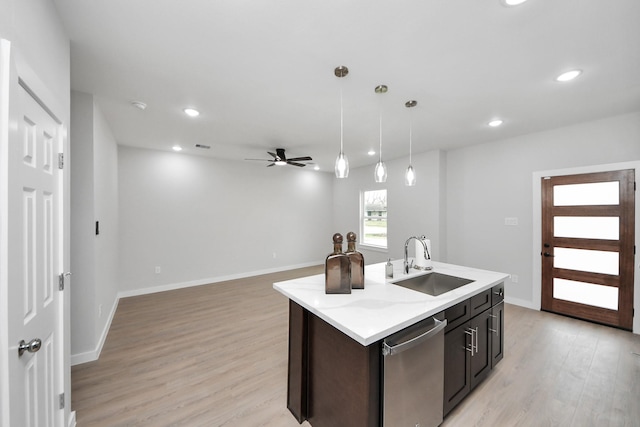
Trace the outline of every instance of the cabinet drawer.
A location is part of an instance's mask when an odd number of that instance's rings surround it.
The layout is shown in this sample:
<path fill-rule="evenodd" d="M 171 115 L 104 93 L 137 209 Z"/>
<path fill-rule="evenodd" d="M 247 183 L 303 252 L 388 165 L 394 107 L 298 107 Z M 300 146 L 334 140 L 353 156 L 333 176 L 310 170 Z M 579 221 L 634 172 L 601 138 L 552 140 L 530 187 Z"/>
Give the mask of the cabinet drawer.
<path fill-rule="evenodd" d="M 491 305 L 494 306 L 504 300 L 504 282 L 497 285 L 492 288 L 492 293 L 491 297 L 492 301 Z"/>
<path fill-rule="evenodd" d="M 488 289 L 470 298 L 470 316 L 473 317 L 487 309 L 491 307 L 492 303 L 492 289 Z"/>
<path fill-rule="evenodd" d="M 447 325 L 445 329 L 445 333 L 456 328 L 456 327 L 470 319 L 470 300 L 466 300 L 445 310 L 445 317 L 447 320 Z"/>

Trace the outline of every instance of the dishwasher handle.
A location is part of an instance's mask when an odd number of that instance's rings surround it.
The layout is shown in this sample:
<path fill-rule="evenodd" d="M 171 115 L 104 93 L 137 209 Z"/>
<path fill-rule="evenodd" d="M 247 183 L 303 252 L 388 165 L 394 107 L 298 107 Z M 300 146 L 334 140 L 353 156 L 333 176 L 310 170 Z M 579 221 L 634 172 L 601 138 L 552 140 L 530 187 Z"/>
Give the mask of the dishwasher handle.
<path fill-rule="evenodd" d="M 430 339 L 444 329 L 447 325 L 447 320 L 445 319 L 441 321 L 434 317 L 434 326 L 430 329 L 416 337 L 389 347 L 386 341 L 383 341 L 382 350 L 383 357 L 398 354 Z"/>

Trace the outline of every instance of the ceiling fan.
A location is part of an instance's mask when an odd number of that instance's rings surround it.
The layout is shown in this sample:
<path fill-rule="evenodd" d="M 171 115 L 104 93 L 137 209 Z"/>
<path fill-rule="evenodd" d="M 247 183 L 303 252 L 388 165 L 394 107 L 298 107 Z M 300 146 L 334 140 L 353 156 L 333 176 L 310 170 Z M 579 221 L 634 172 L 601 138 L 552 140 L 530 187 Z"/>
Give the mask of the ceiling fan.
<path fill-rule="evenodd" d="M 244 159 L 249 160 L 264 161 L 271 162 L 266 166 L 269 167 L 276 165 L 282 166 L 283 165 L 290 165 L 294 166 L 303 167 L 307 165 L 304 163 L 299 163 L 302 161 L 310 161 L 313 159 L 308 156 L 291 158 L 287 159 L 285 153 L 285 149 L 281 148 L 277 148 L 275 153 L 267 151 L 274 159 Z"/>

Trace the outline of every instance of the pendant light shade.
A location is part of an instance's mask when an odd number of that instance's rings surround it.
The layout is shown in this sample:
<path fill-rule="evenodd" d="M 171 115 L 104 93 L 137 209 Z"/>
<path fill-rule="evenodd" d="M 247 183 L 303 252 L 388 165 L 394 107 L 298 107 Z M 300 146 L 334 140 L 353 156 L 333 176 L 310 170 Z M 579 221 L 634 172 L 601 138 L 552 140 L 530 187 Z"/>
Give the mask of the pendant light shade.
<path fill-rule="evenodd" d="M 347 178 L 349 173 L 349 164 L 348 159 L 345 154 L 341 151 L 338 156 L 335 163 L 335 174 L 337 178 Z"/>
<path fill-rule="evenodd" d="M 379 160 L 375 167 L 374 172 L 375 183 L 385 183 L 387 179 L 387 169 L 385 164 L 382 159 L 382 107 L 380 104 L 379 125 Z M 385 85 L 380 85 L 375 88 L 375 92 L 378 94 L 383 94 L 388 91 L 388 87 Z"/>
<path fill-rule="evenodd" d="M 416 180 L 415 172 L 411 164 L 410 164 L 407 169 L 405 175 L 405 185 L 410 186 L 415 186 Z"/>
<path fill-rule="evenodd" d="M 382 183 L 386 182 L 387 178 L 387 172 L 386 165 L 381 161 L 380 161 L 376 164 L 374 172 L 375 178 L 375 182 L 380 183 Z"/>
<path fill-rule="evenodd" d="M 406 171 L 405 176 L 405 185 L 410 186 L 415 186 L 416 182 L 416 175 L 414 170 L 412 166 L 412 125 L 411 114 L 410 112 L 409 133 L 409 165 Z M 405 107 L 409 108 L 413 108 L 417 105 L 417 101 L 413 100 L 405 102 Z"/>
<path fill-rule="evenodd" d="M 342 85 L 340 91 L 340 151 L 335 163 L 335 174 L 337 178 L 347 178 L 349 173 L 349 165 L 347 157 L 344 153 L 343 146 L 343 98 Z M 345 77 L 348 73 L 348 68 L 345 66 L 339 66 L 335 68 L 334 73 L 336 77 L 341 78 Z"/>

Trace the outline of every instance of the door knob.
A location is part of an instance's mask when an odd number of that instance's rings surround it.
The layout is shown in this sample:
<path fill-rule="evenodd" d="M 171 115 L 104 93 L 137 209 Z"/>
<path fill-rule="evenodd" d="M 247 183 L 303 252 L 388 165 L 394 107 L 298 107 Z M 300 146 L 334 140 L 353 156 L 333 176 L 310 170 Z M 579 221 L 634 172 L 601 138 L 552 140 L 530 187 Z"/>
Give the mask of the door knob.
<path fill-rule="evenodd" d="M 548 252 L 544 252 L 543 256 L 544 255 L 546 257 L 554 257 L 554 255 L 553 255 Z"/>
<path fill-rule="evenodd" d="M 34 353 L 40 350 L 42 343 L 41 339 L 37 338 L 34 339 L 33 339 L 28 343 L 27 343 L 23 340 L 21 340 L 19 344 L 18 349 L 19 356 L 23 355 L 25 351 L 27 351 L 31 353 Z"/>

